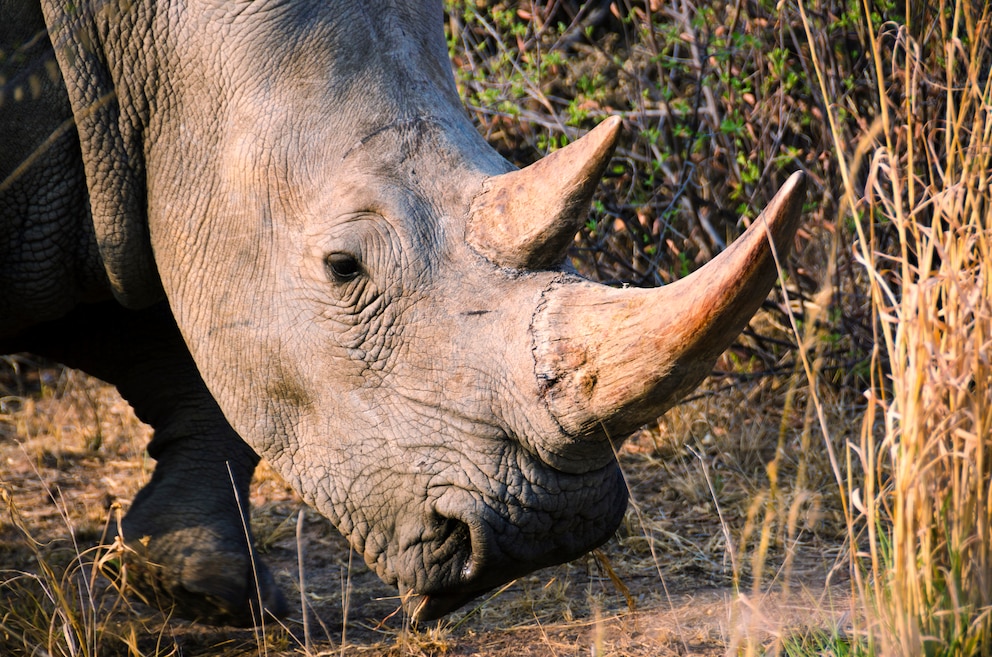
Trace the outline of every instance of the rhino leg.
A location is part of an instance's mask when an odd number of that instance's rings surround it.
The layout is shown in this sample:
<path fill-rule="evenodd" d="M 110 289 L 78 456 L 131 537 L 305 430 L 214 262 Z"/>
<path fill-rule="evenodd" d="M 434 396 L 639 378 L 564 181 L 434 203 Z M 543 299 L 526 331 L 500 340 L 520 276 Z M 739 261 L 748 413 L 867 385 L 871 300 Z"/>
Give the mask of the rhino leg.
<path fill-rule="evenodd" d="M 249 485 L 258 458 L 233 430 L 205 387 L 165 303 L 140 311 L 128 311 L 114 302 L 81 307 L 63 319 L 34 328 L 15 348 L 53 358 L 115 384 L 141 419 L 155 429 L 148 451 L 158 462 L 151 481 L 137 495 L 123 521 L 124 539 L 137 555 L 129 565 L 129 579 L 149 601 L 182 617 L 215 624 L 248 625 L 258 623 L 259 600 L 266 612 L 281 617 L 286 611 L 284 599 L 265 564 L 253 557 L 247 520 Z"/>
<path fill-rule="evenodd" d="M 255 611 L 261 606 L 269 613 L 280 617 L 286 613 L 285 602 L 266 565 L 259 559 L 252 559 L 250 530 L 247 523 L 249 483 L 257 458 L 216 412 L 216 426 L 202 426 L 199 431 L 209 434 L 209 454 L 203 454 L 204 435 L 177 439 L 157 431 L 150 447 L 158 462 L 152 480 L 138 493 L 123 521 L 124 536 L 129 546 L 135 549 L 138 558 L 129 566 L 138 574 L 133 581 L 150 601 L 165 609 L 174 603 L 176 615 L 204 622 L 225 625 L 254 625 L 261 619 Z M 165 446 L 158 441 L 163 436 L 169 441 Z"/>

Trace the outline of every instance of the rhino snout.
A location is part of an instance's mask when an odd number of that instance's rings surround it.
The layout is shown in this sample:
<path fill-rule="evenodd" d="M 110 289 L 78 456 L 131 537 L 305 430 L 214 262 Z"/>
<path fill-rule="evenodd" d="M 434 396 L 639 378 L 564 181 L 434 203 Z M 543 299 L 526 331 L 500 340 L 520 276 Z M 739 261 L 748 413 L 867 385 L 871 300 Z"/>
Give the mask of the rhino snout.
<path fill-rule="evenodd" d="M 543 484 L 526 484 L 520 497 L 512 497 L 502 488 L 503 495 L 484 494 L 456 486 L 445 487 L 432 506 L 423 534 L 432 538 L 420 546 L 421 554 L 403 560 L 409 568 L 397 574 L 404 609 L 415 620 L 424 621 L 441 617 L 473 599 L 534 570 L 574 559 L 607 541 L 619 525 L 626 509 L 627 492 L 619 467 L 614 463 L 596 472 L 577 475 L 546 472 Z"/>

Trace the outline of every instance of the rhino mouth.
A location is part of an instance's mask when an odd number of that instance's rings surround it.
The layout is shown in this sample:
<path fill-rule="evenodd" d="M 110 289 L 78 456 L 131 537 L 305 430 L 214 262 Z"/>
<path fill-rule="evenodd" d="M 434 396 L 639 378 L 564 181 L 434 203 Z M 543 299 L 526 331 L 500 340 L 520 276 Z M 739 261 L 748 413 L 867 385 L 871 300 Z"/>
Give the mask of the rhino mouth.
<path fill-rule="evenodd" d="M 408 583 L 398 582 L 404 611 L 415 621 L 427 621 L 439 618 L 506 583 L 540 568 L 569 561 L 605 543 L 614 533 L 626 510 L 627 492 L 619 467 L 615 463 L 590 476 L 565 476 L 550 487 L 555 488 L 563 484 L 586 493 L 564 509 L 558 496 L 537 496 L 511 502 L 486 497 L 460 487 L 446 487 L 432 506 L 430 523 L 434 528 L 434 540 L 421 545 L 416 558 L 421 568 L 405 569 L 410 574 L 416 573 Z"/>
<path fill-rule="evenodd" d="M 487 589 L 476 592 L 444 593 L 424 594 L 410 593 L 402 599 L 404 610 L 414 621 L 423 622 L 438 619 L 463 606 L 470 601 L 493 589 Z"/>

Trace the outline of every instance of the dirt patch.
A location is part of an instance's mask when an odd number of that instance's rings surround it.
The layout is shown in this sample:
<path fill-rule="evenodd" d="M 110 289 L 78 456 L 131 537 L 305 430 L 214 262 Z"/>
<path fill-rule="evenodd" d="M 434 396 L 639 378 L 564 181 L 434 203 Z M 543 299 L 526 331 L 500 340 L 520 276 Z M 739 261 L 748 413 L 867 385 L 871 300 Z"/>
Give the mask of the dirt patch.
<path fill-rule="evenodd" d="M 303 505 L 297 495 L 266 465 L 261 466 L 252 489 L 253 524 L 259 548 L 296 610 L 281 626 L 272 623 L 262 631 L 213 628 L 176 620 L 135 602 L 115 605 L 116 594 L 97 579 L 93 622 L 105 635 L 100 654 L 128 654 L 128 640 L 144 654 L 222 655 L 299 654 L 305 645 L 300 599 L 298 550 L 302 548 L 312 654 L 439 655 L 609 655 L 722 654 L 744 641 L 775 643 L 787 629 L 819 623 L 832 627 L 843 610 L 844 590 L 824 586 L 837 553 L 817 532 L 801 532 L 782 550 L 773 543 L 763 560 L 762 577 L 771 593 L 735 595 L 735 586 L 752 591 L 753 555 L 726 546 L 741 543 L 752 497 L 719 467 L 720 453 L 679 458 L 679 446 L 658 435 L 635 437 L 620 456 L 635 503 L 618 535 L 601 550 L 573 562 L 530 575 L 439 622 L 412 626 L 399 609 L 396 591 L 379 582 L 325 519 Z M 19 360 L 1 374 L 3 405 L 0 414 L 0 485 L 15 513 L 0 518 L 0 598 L 15 610 L 24 593 L 10 582 L 28 573 L 71 568 L 77 554 L 99 543 L 107 526 L 149 478 L 155 464 L 143 452 L 150 430 L 137 421 L 112 387 L 70 370 Z M 6 654 L 24 654 L 23 641 L 8 631 L 0 640 Z M 697 472 L 703 463 L 718 470 L 720 493 L 714 498 L 713 473 Z"/>

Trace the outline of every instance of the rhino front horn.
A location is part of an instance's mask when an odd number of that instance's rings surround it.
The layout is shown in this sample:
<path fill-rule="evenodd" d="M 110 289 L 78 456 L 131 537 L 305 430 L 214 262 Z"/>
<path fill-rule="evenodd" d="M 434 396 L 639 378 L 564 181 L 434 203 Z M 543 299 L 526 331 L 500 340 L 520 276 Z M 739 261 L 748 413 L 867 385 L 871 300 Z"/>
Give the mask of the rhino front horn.
<path fill-rule="evenodd" d="M 466 238 L 470 245 L 491 261 L 502 266 L 524 269 L 546 269 L 556 267 L 562 262 L 566 250 L 587 216 L 594 192 L 609 162 L 621 130 L 620 117 L 610 117 L 580 139 L 525 168 L 489 178 L 472 205 Z"/>
<path fill-rule="evenodd" d="M 656 289 L 617 289 L 586 282 L 564 280 L 547 289 L 531 329 L 537 379 L 549 409 L 566 434 L 578 443 L 610 436 L 621 439 L 640 426 L 657 418 L 709 374 L 717 357 L 732 343 L 768 294 L 778 275 L 771 242 L 779 259 L 787 255 L 798 226 L 805 193 L 805 176 L 798 172 L 789 179 L 743 236 L 701 269 L 674 283 Z"/>

